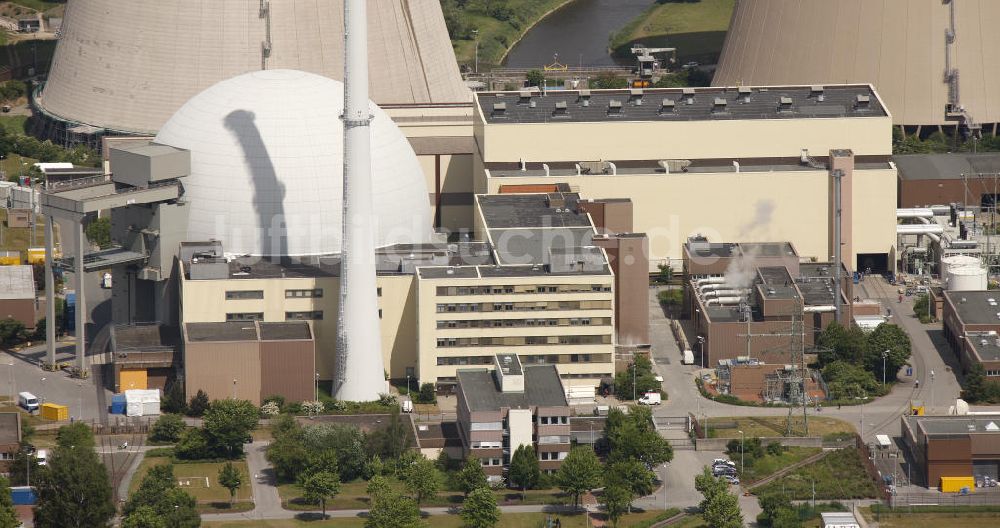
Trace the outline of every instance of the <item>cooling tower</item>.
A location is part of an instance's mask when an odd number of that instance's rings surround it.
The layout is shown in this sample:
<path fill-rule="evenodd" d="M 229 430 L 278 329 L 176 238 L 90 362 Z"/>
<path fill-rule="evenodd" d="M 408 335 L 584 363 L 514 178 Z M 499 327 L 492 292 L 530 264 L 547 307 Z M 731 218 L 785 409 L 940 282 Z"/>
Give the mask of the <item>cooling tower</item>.
<path fill-rule="evenodd" d="M 266 69 L 297 69 L 343 80 L 344 64 L 343 0 L 69 0 L 51 70 L 39 103 L 43 111 L 60 120 L 124 132 L 155 133 L 187 100 L 215 83 L 251 71 Z M 465 102 L 472 97 L 461 79 L 438 0 L 368 0 L 370 98 L 380 105 Z"/>
<path fill-rule="evenodd" d="M 892 114 L 896 125 L 943 125 L 957 122 L 946 118 L 948 102 L 957 102 L 989 133 L 1000 117 L 1000 32 L 1000 0 L 738 0 L 713 83 L 718 86 L 751 85 L 873 83 Z"/>

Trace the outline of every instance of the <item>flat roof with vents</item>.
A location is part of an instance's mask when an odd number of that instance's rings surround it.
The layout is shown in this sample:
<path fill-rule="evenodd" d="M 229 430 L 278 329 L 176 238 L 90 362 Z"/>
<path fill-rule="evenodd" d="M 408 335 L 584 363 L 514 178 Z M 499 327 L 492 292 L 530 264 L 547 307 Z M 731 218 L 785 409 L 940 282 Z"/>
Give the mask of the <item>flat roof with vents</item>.
<path fill-rule="evenodd" d="M 482 92 L 475 94 L 482 114 L 488 123 L 537 123 L 550 121 L 556 113 L 556 104 L 566 102 L 566 108 L 559 111 L 560 121 L 581 122 L 597 122 L 609 120 L 610 108 L 615 120 L 654 121 L 671 120 L 738 120 L 849 117 L 884 117 L 888 114 L 870 85 L 837 85 L 820 87 L 804 86 L 707 88 L 685 88 L 559 91 L 545 92 Z M 680 101 L 673 112 L 662 112 L 663 104 L 640 104 L 622 105 L 623 100 L 646 100 L 660 102 L 666 99 Z M 502 111 L 497 111 L 497 104 L 504 105 Z M 726 112 L 716 111 L 724 104 Z"/>
<path fill-rule="evenodd" d="M 954 306 L 961 324 L 986 325 L 996 325 L 1000 329 L 1000 295 L 1000 291 L 945 291 L 944 295 Z"/>

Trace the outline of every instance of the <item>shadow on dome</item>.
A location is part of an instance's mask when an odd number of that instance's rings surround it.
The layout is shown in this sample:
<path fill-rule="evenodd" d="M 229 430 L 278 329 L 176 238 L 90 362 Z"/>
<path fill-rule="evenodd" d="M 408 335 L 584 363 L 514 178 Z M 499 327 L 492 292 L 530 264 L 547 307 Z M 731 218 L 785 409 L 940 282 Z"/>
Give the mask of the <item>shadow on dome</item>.
<path fill-rule="evenodd" d="M 275 261 L 286 261 L 288 253 L 287 231 L 285 219 L 284 202 L 286 193 L 285 186 L 278 178 L 268 150 L 255 121 L 255 113 L 245 110 L 235 110 L 225 117 L 225 127 L 232 132 L 240 144 L 243 151 L 245 164 L 249 168 L 254 188 L 254 203 L 257 207 L 257 228 L 260 239 L 260 247 L 267 255 L 259 255 Z"/>

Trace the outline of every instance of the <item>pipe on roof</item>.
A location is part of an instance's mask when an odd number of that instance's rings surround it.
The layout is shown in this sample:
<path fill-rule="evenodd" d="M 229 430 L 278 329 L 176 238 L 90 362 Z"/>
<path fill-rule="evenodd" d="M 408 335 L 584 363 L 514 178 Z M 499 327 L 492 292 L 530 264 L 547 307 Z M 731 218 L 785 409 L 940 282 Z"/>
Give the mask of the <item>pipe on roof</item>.
<path fill-rule="evenodd" d="M 819 305 L 817 306 L 805 306 L 802 310 L 806 313 L 821 313 L 834 312 L 836 311 L 836 307 L 832 305 Z"/>
<path fill-rule="evenodd" d="M 911 235 L 934 234 L 940 234 L 944 231 L 942 226 L 937 224 L 898 224 L 896 227 L 896 231 L 897 235 Z"/>
<path fill-rule="evenodd" d="M 695 282 L 699 287 L 703 285 L 710 284 L 722 284 L 726 281 L 725 277 L 709 277 L 707 278 L 697 279 Z"/>
<path fill-rule="evenodd" d="M 932 218 L 935 216 L 934 211 L 930 208 L 897 208 L 896 214 L 897 218 Z"/>

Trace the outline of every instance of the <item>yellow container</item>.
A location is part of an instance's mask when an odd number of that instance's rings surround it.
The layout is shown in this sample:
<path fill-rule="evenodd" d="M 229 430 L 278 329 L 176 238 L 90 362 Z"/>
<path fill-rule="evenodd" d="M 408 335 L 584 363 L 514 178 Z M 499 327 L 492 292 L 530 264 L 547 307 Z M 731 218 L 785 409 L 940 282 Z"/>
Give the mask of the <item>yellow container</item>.
<path fill-rule="evenodd" d="M 144 390 L 148 388 L 148 382 L 147 371 L 144 369 L 123 369 L 120 371 L 119 384 L 121 391 L 137 389 Z"/>
<path fill-rule="evenodd" d="M 56 421 L 65 421 L 69 419 L 69 410 L 66 406 L 50 403 L 43 403 L 40 407 L 40 413 L 43 418 Z"/>
<path fill-rule="evenodd" d="M 966 477 L 940 477 L 940 492 L 956 493 L 960 492 L 963 488 L 967 488 L 970 493 L 975 491 L 975 486 L 974 477 L 970 476 Z"/>
<path fill-rule="evenodd" d="M 41 264 L 45 262 L 45 248 L 27 248 L 27 260 L 29 264 Z"/>
<path fill-rule="evenodd" d="M 21 265 L 21 257 L 20 252 L 14 251 L 0 251 L 0 266 L 17 265 Z"/>

